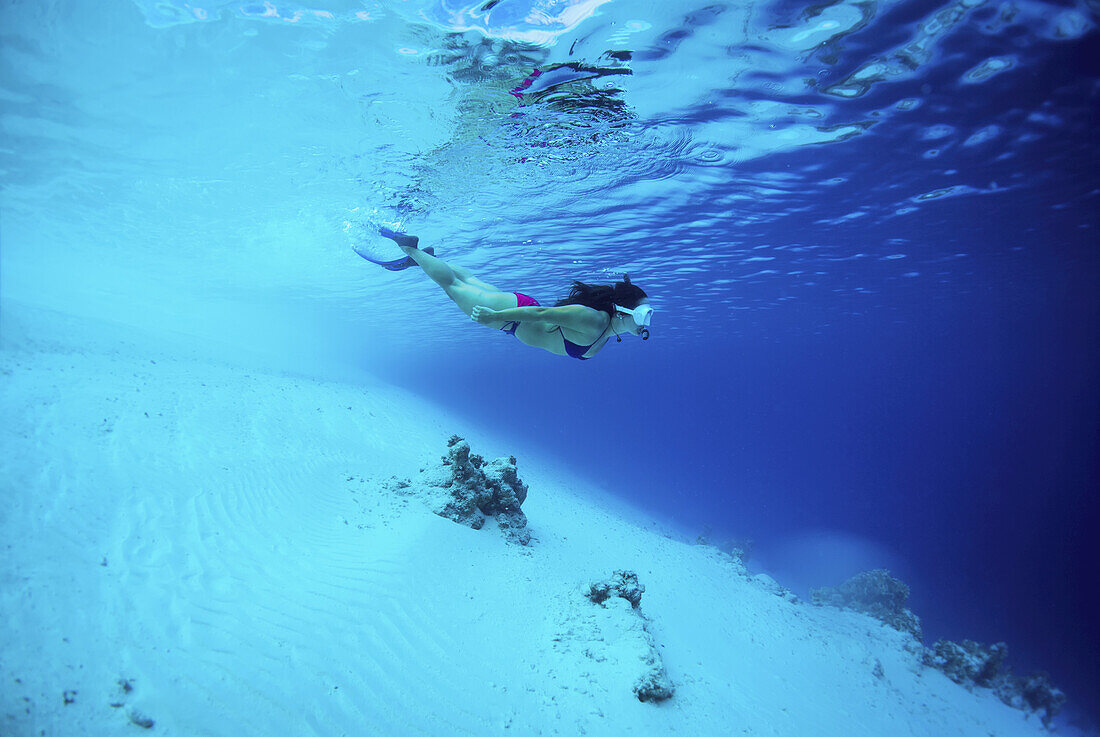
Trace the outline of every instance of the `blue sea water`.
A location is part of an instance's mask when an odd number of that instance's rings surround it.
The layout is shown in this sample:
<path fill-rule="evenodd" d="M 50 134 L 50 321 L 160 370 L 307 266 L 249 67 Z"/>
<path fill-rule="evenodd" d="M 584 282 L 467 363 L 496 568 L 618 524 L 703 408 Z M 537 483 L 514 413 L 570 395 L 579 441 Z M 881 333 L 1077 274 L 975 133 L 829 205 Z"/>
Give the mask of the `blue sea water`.
<path fill-rule="evenodd" d="M 273 364 L 326 376 L 376 372 L 515 437 L 515 455 L 538 447 L 619 495 L 711 540 L 753 540 L 750 564 L 800 591 L 883 566 L 907 582 L 927 637 L 1007 642 L 1016 672 L 1045 669 L 1071 698 L 1063 723 L 1089 724 L 1100 686 L 1098 505 L 1100 429 L 1100 303 L 1097 8 L 1095 3 L 1006 0 L 934 2 L 736 3 L 545 0 L 284 3 L 224 0 L 44 1 L 0 5 L 0 285 L 5 299 L 221 342 L 224 351 L 264 349 Z M 656 308 L 649 342 L 627 337 L 586 362 L 552 356 L 470 323 L 417 269 L 388 273 L 356 257 L 352 244 L 399 257 L 377 225 L 404 228 L 491 283 L 551 302 L 575 279 L 606 283 L 628 271 Z"/>

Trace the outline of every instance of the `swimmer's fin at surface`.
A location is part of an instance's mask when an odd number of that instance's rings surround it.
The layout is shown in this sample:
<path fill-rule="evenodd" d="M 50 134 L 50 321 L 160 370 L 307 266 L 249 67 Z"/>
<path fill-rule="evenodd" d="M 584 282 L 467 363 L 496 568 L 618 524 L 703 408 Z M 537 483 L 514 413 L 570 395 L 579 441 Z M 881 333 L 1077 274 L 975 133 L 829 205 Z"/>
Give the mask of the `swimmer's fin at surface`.
<path fill-rule="evenodd" d="M 407 256 L 391 260 L 381 260 L 376 258 L 367 250 L 358 245 L 353 245 L 353 250 L 362 258 L 387 270 L 394 271 L 400 271 L 418 265 L 412 258 Z M 421 250 L 431 255 L 434 255 L 434 248 L 430 246 Z"/>

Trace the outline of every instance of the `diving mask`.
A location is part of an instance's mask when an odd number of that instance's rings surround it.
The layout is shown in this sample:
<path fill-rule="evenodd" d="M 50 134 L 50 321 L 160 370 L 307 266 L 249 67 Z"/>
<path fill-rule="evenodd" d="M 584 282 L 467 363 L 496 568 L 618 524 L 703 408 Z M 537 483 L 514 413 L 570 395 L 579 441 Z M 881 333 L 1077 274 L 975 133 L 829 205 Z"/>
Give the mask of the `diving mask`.
<path fill-rule="evenodd" d="M 641 304 L 632 309 L 625 308 L 619 305 L 615 305 L 615 309 L 619 312 L 630 315 L 635 324 L 639 327 L 648 327 L 651 321 L 651 317 L 653 310 L 652 306 L 648 304 Z"/>

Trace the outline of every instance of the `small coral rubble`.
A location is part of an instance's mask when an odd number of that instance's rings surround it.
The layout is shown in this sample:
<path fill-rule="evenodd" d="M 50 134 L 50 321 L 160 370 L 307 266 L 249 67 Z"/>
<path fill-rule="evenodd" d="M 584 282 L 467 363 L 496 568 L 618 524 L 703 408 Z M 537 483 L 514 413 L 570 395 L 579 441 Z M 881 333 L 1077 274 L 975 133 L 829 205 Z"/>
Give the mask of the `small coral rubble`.
<path fill-rule="evenodd" d="M 969 640 L 964 640 L 960 643 L 939 639 L 931 649 L 926 650 L 923 661 L 925 665 L 941 670 L 953 681 L 971 689 L 976 686 L 990 688 L 1007 705 L 1026 711 L 1036 712 L 1043 711 L 1042 721 L 1047 727 L 1065 703 L 1066 697 L 1062 691 L 1053 686 L 1047 673 L 1038 671 L 1025 679 L 1015 675 L 1003 664 L 1009 650 L 1004 642 L 988 646 Z"/>
<path fill-rule="evenodd" d="M 878 569 L 858 574 L 836 588 L 827 587 L 811 590 L 813 604 L 834 606 L 867 614 L 896 629 L 912 634 L 916 641 L 912 644 L 921 651 L 923 665 L 939 669 L 953 681 L 970 689 L 977 687 L 990 688 L 1005 704 L 1022 710 L 1034 712 L 1043 711 L 1042 722 L 1047 726 L 1065 703 L 1066 695 L 1052 685 L 1046 672 L 1038 672 L 1025 679 L 1012 674 L 1004 664 L 1008 650 L 1005 642 L 988 646 L 969 640 L 959 643 L 941 639 L 930 649 L 921 645 L 922 633 L 919 618 L 904 606 L 910 589 L 902 582 L 890 576 L 887 570 Z"/>
<path fill-rule="evenodd" d="M 655 648 L 651 647 L 650 654 L 646 661 L 647 669 L 637 680 L 632 689 L 640 702 L 652 701 L 659 702 L 671 698 L 674 694 L 674 689 Z"/>
<path fill-rule="evenodd" d="M 616 570 L 608 581 L 601 581 L 592 583 L 586 596 L 595 603 L 601 604 L 613 596 L 623 598 L 630 602 L 632 608 L 637 609 L 640 605 L 641 597 L 645 590 L 644 586 L 639 583 L 637 574 L 631 571 Z"/>
<path fill-rule="evenodd" d="M 611 599 L 620 598 L 630 603 L 631 610 L 622 609 L 635 622 L 633 631 L 637 633 L 637 651 L 643 671 L 636 680 L 632 689 L 639 701 L 663 701 L 674 696 L 674 687 L 664 667 L 662 659 L 648 627 L 649 619 L 639 610 L 641 597 L 646 588 L 639 583 L 637 575 L 634 571 L 616 570 L 608 580 L 590 583 L 585 596 L 602 607 L 606 607 Z"/>
<path fill-rule="evenodd" d="M 960 643 L 940 639 L 925 655 L 923 664 L 935 667 L 943 672 L 955 683 L 971 686 L 975 685 L 988 687 L 998 674 L 1007 655 L 1007 645 L 1002 642 L 987 647 L 970 640 L 964 640 Z"/>

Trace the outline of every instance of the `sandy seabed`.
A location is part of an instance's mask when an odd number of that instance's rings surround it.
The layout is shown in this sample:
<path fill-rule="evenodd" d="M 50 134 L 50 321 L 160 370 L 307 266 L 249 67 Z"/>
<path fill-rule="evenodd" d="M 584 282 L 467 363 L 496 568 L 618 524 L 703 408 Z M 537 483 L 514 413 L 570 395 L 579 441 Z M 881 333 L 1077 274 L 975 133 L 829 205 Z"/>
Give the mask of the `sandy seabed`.
<path fill-rule="evenodd" d="M 445 519 L 389 482 L 438 462 L 452 433 L 462 434 L 485 457 L 510 455 L 507 439 L 382 382 L 336 383 L 276 374 L 116 343 L 105 327 L 88 324 L 65 332 L 69 340 L 41 340 L 50 314 L 6 303 L 0 360 L 0 618 L 0 735 L 264 735 L 569 735 L 1011 736 L 1046 734 L 1037 717 L 1006 707 L 988 690 L 968 691 L 921 664 L 907 636 L 860 614 L 793 601 L 713 547 L 687 544 L 570 473 L 558 459 L 520 456 L 519 472 L 531 489 L 524 508 L 534 540 L 527 547 L 511 543 L 490 523 L 478 532 Z M 676 689 L 671 700 L 642 703 L 631 689 L 641 672 L 643 627 Z M 583 596 L 588 584 L 620 569 L 634 570 L 646 589 L 638 611 L 619 599 L 601 607 Z"/>

